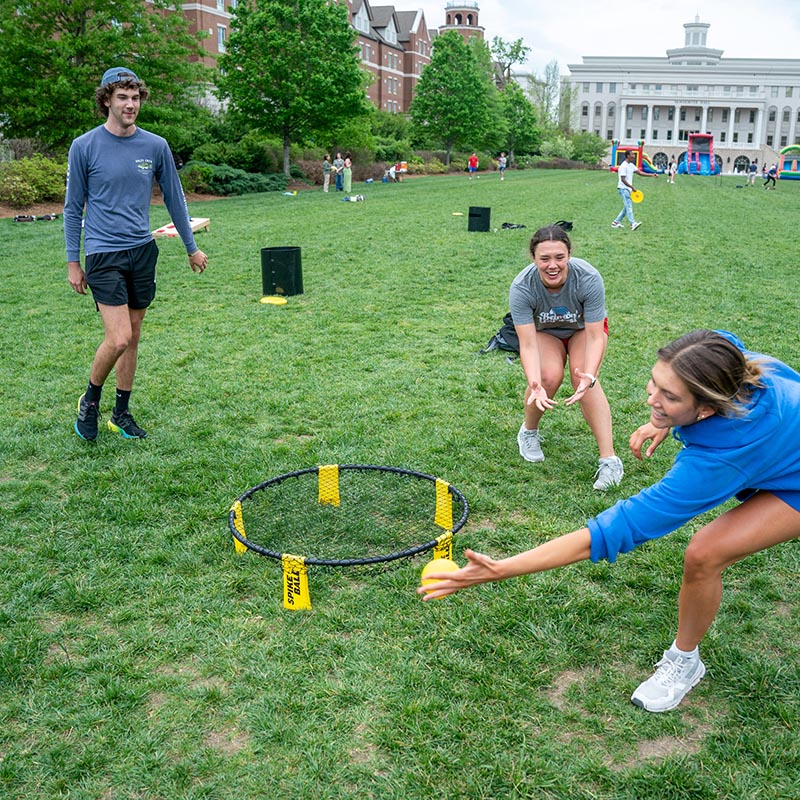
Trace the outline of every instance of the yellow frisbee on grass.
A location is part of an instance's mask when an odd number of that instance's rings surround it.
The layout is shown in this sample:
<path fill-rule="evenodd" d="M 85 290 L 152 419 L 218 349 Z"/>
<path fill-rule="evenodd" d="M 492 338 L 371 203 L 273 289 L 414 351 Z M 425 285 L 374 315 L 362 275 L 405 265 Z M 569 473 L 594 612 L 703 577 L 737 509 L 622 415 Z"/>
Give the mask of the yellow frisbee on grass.
<path fill-rule="evenodd" d="M 260 301 L 263 304 L 269 304 L 278 306 L 281 305 L 285 305 L 287 302 L 286 298 L 281 296 L 263 296 Z"/>
<path fill-rule="evenodd" d="M 644 200 L 644 195 L 642 191 L 638 190 L 633 190 L 631 193 L 631 198 L 632 202 L 636 203 L 640 203 Z"/>

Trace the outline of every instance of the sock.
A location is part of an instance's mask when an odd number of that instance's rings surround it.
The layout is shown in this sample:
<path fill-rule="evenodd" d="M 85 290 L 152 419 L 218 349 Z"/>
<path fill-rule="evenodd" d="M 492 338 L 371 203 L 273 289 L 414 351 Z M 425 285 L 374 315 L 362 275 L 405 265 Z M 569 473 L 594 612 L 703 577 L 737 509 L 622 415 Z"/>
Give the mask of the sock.
<path fill-rule="evenodd" d="M 538 428 L 532 429 L 530 429 L 523 423 L 522 429 L 526 432 L 538 432 Z"/>
<path fill-rule="evenodd" d="M 117 389 L 116 391 L 114 411 L 115 415 L 119 415 L 127 411 L 129 406 L 129 399 L 131 394 L 131 390 L 123 390 Z"/>
<path fill-rule="evenodd" d="M 85 395 L 86 400 L 94 403 L 99 406 L 102 390 L 102 385 L 99 386 L 95 385 L 90 381 L 86 390 Z"/>
<path fill-rule="evenodd" d="M 696 646 L 692 651 L 684 651 L 678 648 L 674 640 L 670 648 L 670 652 L 682 657 L 689 659 L 695 659 L 699 658 L 699 647 Z"/>

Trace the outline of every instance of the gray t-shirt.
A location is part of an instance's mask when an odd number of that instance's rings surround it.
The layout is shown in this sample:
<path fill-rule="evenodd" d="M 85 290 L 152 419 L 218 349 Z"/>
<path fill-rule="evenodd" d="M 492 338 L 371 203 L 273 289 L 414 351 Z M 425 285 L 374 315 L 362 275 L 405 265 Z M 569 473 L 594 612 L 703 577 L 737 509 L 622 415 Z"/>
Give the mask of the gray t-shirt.
<path fill-rule="evenodd" d="M 562 339 L 568 338 L 577 330 L 584 329 L 585 323 L 602 322 L 607 315 L 603 280 L 599 272 L 585 260 L 570 257 L 566 283 L 556 292 L 549 292 L 542 283 L 535 263 L 529 265 L 518 274 L 512 283 L 509 295 L 510 310 L 515 325 L 535 324 L 537 331 L 543 331 Z"/>

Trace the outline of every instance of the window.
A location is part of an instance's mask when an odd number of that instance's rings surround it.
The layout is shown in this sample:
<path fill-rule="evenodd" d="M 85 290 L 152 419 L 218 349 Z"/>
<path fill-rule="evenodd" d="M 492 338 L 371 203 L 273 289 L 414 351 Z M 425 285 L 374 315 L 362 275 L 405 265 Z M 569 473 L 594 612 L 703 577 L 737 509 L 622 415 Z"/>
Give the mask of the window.
<path fill-rule="evenodd" d="M 658 130 L 653 130 L 652 137 L 653 140 L 658 140 L 659 138 L 659 134 Z"/>
<path fill-rule="evenodd" d="M 753 142 L 753 133 L 751 132 L 747 134 L 747 142 L 748 144 L 752 144 Z"/>
<path fill-rule="evenodd" d="M 792 97 L 793 89 L 793 87 L 789 86 L 785 88 L 785 96 L 788 97 Z"/>
<path fill-rule="evenodd" d="M 612 129 L 608 129 L 607 132 L 607 136 L 606 138 L 610 140 L 613 138 L 613 131 Z"/>
<path fill-rule="evenodd" d="M 673 122 L 674 118 L 674 114 L 675 110 L 674 107 L 672 107 L 668 109 L 668 120 Z"/>
<path fill-rule="evenodd" d="M 728 122 L 729 114 L 729 110 L 727 109 L 723 109 L 722 112 L 722 120 L 723 124 Z"/>
<path fill-rule="evenodd" d="M 630 140 L 632 137 L 631 129 L 626 129 L 626 138 Z"/>
<path fill-rule="evenodd" d="M 637 84 L 635 83 L 630 83 L 629 86 L 630 90 L 636 90 L 637 88 Z"/>
<path fill-rule="evenodd" d="M 671 141 L 673 132 L 670 128 L 668 131 L 667 129 L 667 141 Z"/>
<path fill-rule="evenodd" d="M 581 110 L 582 117 L 588 117 L 588 105 L 584 103 Z"/>
<path fill-rule="evenodd" d="M 647 117 L 648 110 L 646 106 L 643 106 L 641 110 L 641 119 L 646 121 Z"/>
<path fill-rule="evenodd" d="M 772 88 L 771 86 L 771 96 L 773 97 L 777 97 L 778 95 L 778 88 L 777 86 L 773 86 Z"/>
<path fill-rule="evenodd" d="M 588 82 L 583 82 L 582 87 L 584 93 L 589 93 L 590 89 L 590 83 Z"/>
<path fill-rule="evenodd" d="M 714 110 L 713 109 L 709 109 L 707 115 L 707 120 L 709 123 L 713 121 Z"/>
<path fill-rule="evenodd" d="M 662 84 L 655 84 L 654 87 L 656 92 L 659 93 L 662 91 Z"/>
<path fill-rule="evenodd" d="M 608 109 L 608 117 L 611 118 L 615 116 L 615 107 L 614 105 L 610 105 Z M 799 118 L 800 116 L 800 111 L 799 113 Z"/>
<path fill-rule="evenodd" d="M 751 110 L 749 113 L 749 121 L 750 123 L 754 123 L 756 114 L 755 110 Z"/>
<path fill-rule="evenodd" d="M 632 120 L 633 118 L 633 107 L 629 105 L 626 109 L 626 116 L 628 120 Z"/>
<path fill-rule="evenodd" d="M 753 85 L 752 84 L 749 88 L 750 95 L 755 95 L 757 92 L 758 87 Z"/>
<path fill-rule="evenodd" d="M 787 143 L 787 136 L 783 135 L 780 140 L 780 146 L 782 147 L 786 147 Z"/>
<path fill-rule="evenodd" d="M 790 113 L 789 109 L 785 109 L 783 113 L 783 122 L 787 124 L 790 120 Z"/>
<path fill-rule="evenodd" d="M 727 132 L 723 131 L 719 133 L 721 143 L 726 141 L 726 133 Z"/>
<path fill-rule="evenodd" d="M 609 85 L 609 93 L 616 93 L 617 89 L 616 84 L 616 82 L 610 82 Z"/>
<path fill-rule="evenodd" d="M 769 122 L 775 122 L 776 120 L 776 110 L 772 108 L 769 112 Z"/>
<path fill-rule="evenodd" d="M 596 92 L 601 93 L 603 92 L 603 83 L 601 82 L 597 82 L 596 85 Z"/>
<path fill-rule="evenodd" d="M 680 119 L 681 121 L 685 121 L 686 119 L 686 111 L 685 109 L 681 109 L 680 115 Z"/>
<path fill-rule="evenodd" d="M 734 113 L 734 120 L 737 125 L 740 121 L 740 110 L 741 109 L 737 108 Z"/>
<path fill-rule="evenodd" d="M 225 1 L 223 0 L 216 0 L 216 8 L 218 12 L 224 12 L 225 10 Z"/>
<path fill-rule="evenodd" d="M 732 140 L 735 144 L 736 143 L 739 141 L 739 136 L 738 132 L 734 131 L 733 133 Z"/>
<path fill-rule="evenodd" d="M 226 53 L 226 28 L 223 26 L 217 26 L 217 45 L 219 53 Z"/>
<path fill-rule="evenodd" d="M 768 135 L 767 138 L 767 145 L 771 147 L 773 146 L 773 142 L 774 138 L 772 135 Z"/>
<path fill-rule="evenodd" d="M 640 139 L 643 140 L 646 138 L 646 130 L 644 129 L 640 129 Z"/>
<path fill-rule="evenodd" d="M 660 108 L 658 107 L 654 107 L 653 112 L 653 119 L 655 120 L 659 120 L 660 116 Z"/>
<path fill-rule="evenodd" d="M 365 33 L 369 33 L 369 18 L 366 5 L 364 2 L 358 12 L 353 18 L 353 26 L 359 31 Z"/>

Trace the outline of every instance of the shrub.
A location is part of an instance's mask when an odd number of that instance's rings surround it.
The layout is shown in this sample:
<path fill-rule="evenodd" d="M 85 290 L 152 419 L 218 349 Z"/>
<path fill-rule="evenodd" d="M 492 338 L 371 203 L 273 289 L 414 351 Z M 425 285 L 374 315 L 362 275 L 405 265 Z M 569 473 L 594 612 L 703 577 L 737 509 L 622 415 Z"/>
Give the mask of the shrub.
<path fill-rule="evenodd" d="M 203 185 L 202 191 L 218 195 L 238 195 L 258 192 L 281 191 L 286 189 L 288 179 L 282 174 L 267 175 L 251 173 L 226 165 L 214 165 L 201 162 L 191 161 L 184 166 L 181 173 L 183 181 L 196 180 L 195 186 Z"/>
<path fill-rule="evenodd" d="M 5 202 L 15 207 L 22 208 L 39 202 L 64 200 L 66 173 L 66 164 L 38 155 L 28 158 L 0 163 L 0 202 Z"/>

